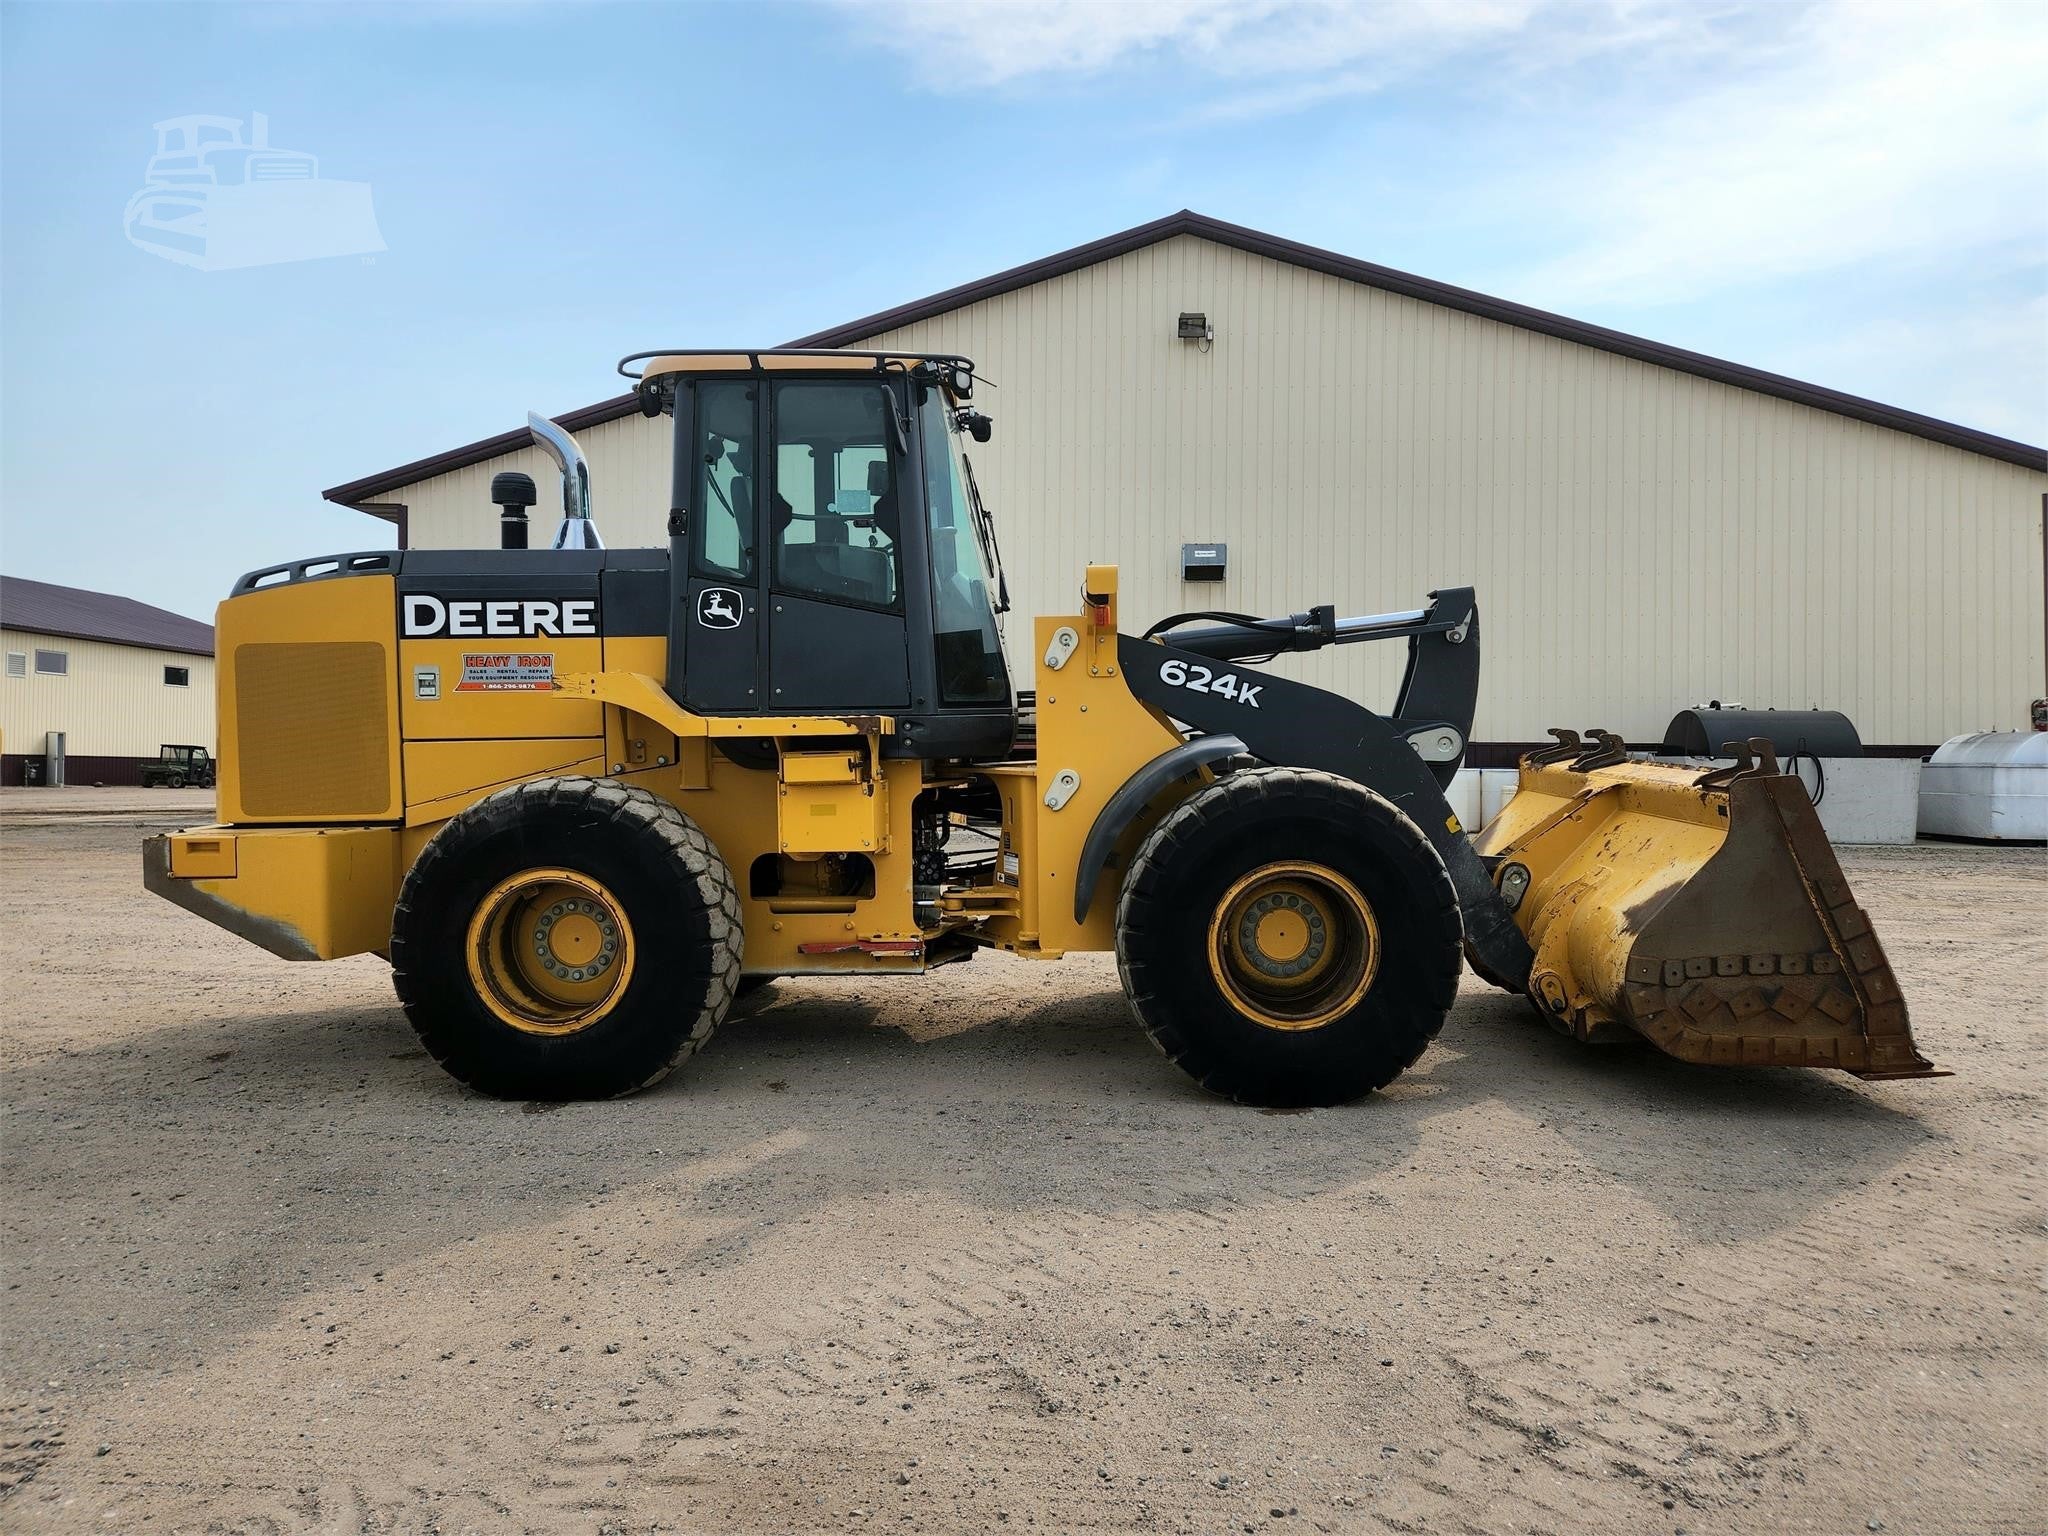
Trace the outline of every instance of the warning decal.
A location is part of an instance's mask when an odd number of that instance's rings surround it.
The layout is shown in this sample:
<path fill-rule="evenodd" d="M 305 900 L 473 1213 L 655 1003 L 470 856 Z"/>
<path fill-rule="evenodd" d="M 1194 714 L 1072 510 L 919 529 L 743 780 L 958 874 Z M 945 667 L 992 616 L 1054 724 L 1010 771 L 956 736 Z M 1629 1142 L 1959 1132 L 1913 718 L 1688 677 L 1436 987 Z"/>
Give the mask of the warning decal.
<path fill-rule="evenodd" d="M 554 656 L 549 653 L 494 652 L 492 653 L 463 653 L 461 678 L 456 691 L 555 691 Z"/>

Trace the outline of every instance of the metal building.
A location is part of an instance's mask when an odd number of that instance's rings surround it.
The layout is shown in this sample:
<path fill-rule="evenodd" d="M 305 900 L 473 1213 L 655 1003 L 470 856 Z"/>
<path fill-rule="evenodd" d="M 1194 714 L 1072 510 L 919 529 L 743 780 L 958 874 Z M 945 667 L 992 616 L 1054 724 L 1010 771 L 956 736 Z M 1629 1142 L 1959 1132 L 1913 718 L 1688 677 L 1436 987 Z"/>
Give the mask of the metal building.
<path fill-rule="evenodd" d="M 138 784 L 140 759 L 157 756 L 163 744 L 204 746 L 211 755 L 216 741 L 214 637 L 212 626 L 124 597 L 0 575 L 0 652 L 4 652 L 4 675 L 0 675 L 0 783 L 55 782 L 53 758 L 61 752 L 63 783 Z"/>
<path fill-rule="evenodd" d="M 1552 725 L 1604 726 L 1653 743 L 1677 707 L 1709 701 L 1846 710 L 1876 749 L 1923 749 L 1961 731 L 2026 726 L 2029 702 L 2045 690 L 2043 511 L 2048 511 L 2047 450 L 1184 213 L 814 335 L 795 345 L 964 352 L 996 386 L 976 401 L 997 419 L 995 439 L 973 455 L 999 524 L 1018 613 L 1068 610 L 1084 563 L 1117 561 L 1132 616 L 1210 607 L 1271 615 L 1333 601 L 1342 613 L 1411 607 L 1437 585 L 1478 588 L 1487 658 L 1472 762 L 1501 762 Z M 519 431 L 474 443 L 327 490 L 326 497 L 395 522 L 402 542 L 433 548 L 496 543 L 490 477 L 513 467 L 550 486 L 554 471 Z M 560 417 L 589 453 L 598 527 L 612 545 L 664 542 L 672 424 L 646 420 L 623 395 Z M 1384 707 L 1398 681 L 1399 657 L 1367 645 L 1297 660 L 1298 674 Z M 1224 549 L 1221 581 L 1184 582 L 1183 545 Z M 719 345 L 742 337 L 648 337 L 648 344 Z"/>

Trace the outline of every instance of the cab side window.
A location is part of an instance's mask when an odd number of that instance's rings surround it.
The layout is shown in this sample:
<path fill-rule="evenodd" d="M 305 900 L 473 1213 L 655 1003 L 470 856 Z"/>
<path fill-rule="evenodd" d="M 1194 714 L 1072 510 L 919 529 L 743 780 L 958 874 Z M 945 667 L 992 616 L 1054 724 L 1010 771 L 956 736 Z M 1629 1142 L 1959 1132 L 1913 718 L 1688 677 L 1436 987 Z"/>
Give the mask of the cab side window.
<path fill-rule="evenodd" d="M 901 604 L 898 548 L 900 523 L 887 420 L 890 407 L 878 382 L 791 382 L 776 387 L 774 421 L 776 483 L 769 518 L 775 588 L 785 592 L 876 609 L 893 610 Z"/>
<path fill-rule="evenodd" d="M 696 530 L 693 557 L 699 575 L 749 580 L 753 571 L 758 481 L 754 389 L 743 382 L 707 382 L 698 386 L 698 453 L 693 500 Z"/>

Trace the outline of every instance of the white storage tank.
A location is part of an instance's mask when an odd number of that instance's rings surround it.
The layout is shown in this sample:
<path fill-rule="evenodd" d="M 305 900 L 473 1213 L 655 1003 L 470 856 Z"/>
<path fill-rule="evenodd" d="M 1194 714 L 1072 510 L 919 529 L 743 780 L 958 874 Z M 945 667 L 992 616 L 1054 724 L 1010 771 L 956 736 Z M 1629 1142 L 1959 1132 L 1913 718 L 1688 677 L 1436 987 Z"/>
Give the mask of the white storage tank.
<path fill-rule="evenodd" d="M 1921 771 L 1918 805 L 1918 829 L 1921 835 L 2001 841 L 2048 842 L 2048 731 L 1978 733 L 1950 738 L 1931 755 Z"/>

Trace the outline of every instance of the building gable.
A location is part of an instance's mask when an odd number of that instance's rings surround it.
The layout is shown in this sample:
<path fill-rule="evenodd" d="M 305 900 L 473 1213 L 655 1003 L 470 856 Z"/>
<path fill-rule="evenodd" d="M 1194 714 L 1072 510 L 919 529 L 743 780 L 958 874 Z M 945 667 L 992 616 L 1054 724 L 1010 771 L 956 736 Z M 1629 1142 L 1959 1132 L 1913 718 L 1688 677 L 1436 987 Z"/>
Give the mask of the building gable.
<path fill-rule="evenodd" d="M 795 339 L 790 346 L 835 347 L 846 346 L 1183 236 L 1198 239 L 1590 348 L 1869 423 L 2030 469 L 2048 471 L 2048 450 L 1853 395 L 1561 316 L 1182 210 L 1176 214 L 880 312 Z M 325 499 L 395 521 L 395 508 L 376 501 L 397 489 L 522 449 L 531 439 L 518 428 L 328 489 Z M 558 417 L 567 431 L 580 431 L 630 415 L 639 409 L 633 396 L 626 393 Z"/>

